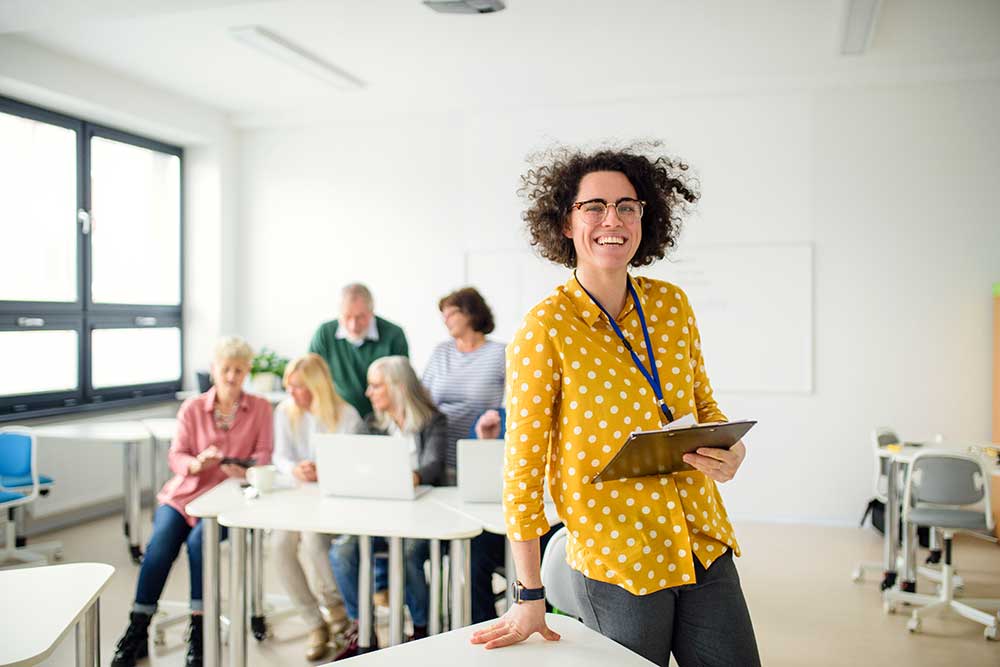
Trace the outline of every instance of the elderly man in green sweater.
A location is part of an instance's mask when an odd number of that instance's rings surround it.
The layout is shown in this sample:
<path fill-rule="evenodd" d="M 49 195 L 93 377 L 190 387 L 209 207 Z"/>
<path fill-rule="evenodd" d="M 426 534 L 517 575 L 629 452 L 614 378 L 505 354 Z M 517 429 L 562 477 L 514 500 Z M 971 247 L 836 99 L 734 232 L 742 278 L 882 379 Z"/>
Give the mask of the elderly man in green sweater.
<path fill-rule="evenodd" d="M 372 407 L 365 394 L 368 367 L 376 359 L 387 356 L 398 355 L 408 356 L 408 345 L 403 329 L 397 325 L 374 315 L 374 303 L 371 293 L 365 285 L 354 283 L 343 287 L 340 318 L 324 323 L 318 328 L 311 341 L 309 351 L 324 357 L 330 367 L 337 392 L 364 417 L 372 413 Z"/>

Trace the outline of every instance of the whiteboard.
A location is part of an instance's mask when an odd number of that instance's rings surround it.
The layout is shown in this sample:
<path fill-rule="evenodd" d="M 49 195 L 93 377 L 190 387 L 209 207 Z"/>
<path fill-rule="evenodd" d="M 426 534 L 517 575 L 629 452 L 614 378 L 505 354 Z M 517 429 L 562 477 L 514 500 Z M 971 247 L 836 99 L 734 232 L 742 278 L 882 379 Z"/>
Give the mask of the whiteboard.
<path fill-rule="evenodd" d="M 811 393 L 813 361 L 813 289 L 812 248 L 810 244 L 715 244 L 686 247 L 677 257 L 634 270 L 633 274 L 666 280 L 682 288 L 688 296 L 697 319 L 708 373 L 715 391 L 748 392 Z M 486 250 L 466 253 L 466 283 L 479 289 L 493 310 L 496 323 L 495 338 L 509 342 L 526 312 L 570 276 L 571 271 L 542 259 L 529 250 Z"/>

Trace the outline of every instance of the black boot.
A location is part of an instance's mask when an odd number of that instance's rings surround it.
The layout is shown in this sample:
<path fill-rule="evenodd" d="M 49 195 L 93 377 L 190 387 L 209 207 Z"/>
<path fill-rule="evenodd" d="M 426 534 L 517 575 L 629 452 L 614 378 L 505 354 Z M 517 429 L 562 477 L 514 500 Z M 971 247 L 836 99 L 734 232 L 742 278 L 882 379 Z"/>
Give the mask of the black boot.
<path fill-rule="evenodd" d="M 203 663 L 203 616 L 199 614 L 192 614 L 188 634 L 188 638 L 189 646 L 185 662 L 185 667 L 202 667 Z"/>
<path fill-rule="evenodd" d="M 152 617 L 148 614 L 137 612 L 131 612 L 129 625 L 121 639 L 117 643 L 115 652 L 112 658 L 111 667 L 134 667 L 137 660 L 147 657 L 148 653 L 148 627 Z"/>

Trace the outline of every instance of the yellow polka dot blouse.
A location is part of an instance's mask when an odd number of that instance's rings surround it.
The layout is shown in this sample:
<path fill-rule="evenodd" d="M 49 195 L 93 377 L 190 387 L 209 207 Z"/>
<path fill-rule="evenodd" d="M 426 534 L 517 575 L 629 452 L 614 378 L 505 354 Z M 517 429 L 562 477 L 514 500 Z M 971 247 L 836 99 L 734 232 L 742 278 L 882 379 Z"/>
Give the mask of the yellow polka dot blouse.
<path fill-rule="evenodd" d="M 597 483 L 589 482 L 616 454 L 632 431 L 660 428 L 662 415 L 654 393 L 602 313 L 573 277 L 530 311 L 507 350 L 507 423 L 504 478 L 504 507 L 509 539 L 520 541 L 535 539 L 549 530 L 543 509 L 543 484 L 546 478 L 559 515 L 568 528 L 567 558 L 570 565 L 589 578 L 619 585 L 637 596 L 695 581 L 694 556 L 707 568 L 729 548 L 740 551 L 714 481 L 697 471 Z M 632 278 L 644 312 L 665 400 L 675 419 L 693 413 L 699 422 L 726 420 L 714 399 L 701 354 L 699 333 L 686 295 L 671 283 L 643 278 Z M 648 369 L 648 352 L 631 297 L 616 321 Z"/>

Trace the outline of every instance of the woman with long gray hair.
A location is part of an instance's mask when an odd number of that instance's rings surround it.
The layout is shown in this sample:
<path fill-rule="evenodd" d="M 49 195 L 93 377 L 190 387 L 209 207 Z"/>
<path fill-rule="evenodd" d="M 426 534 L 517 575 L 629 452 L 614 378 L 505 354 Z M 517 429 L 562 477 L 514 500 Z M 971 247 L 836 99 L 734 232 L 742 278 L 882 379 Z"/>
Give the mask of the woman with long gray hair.
<path fill-rule="evenodd" d="M 412 436 L 413 442 L 410 459 L 414 485 L 442 485 L 445 480 L 445 455 L 447 444 L 447 419 L 436 407 L 405 356 L 391 356 L 378 359 L 368 369 L 368 387 L 366 393 L 375 411 L 366 421 L 372 434 Z M 412 619 L 415 639 L 427 636 L 428 603 L 429 593 L 423 567 L 424 562 L 429 556 L 429 541 L 405 539 L 404 544 L 405 580 L 405 598 Z M 344 535 L 336 541 L 331 552 L 333 570 L 349 616 L 356 623 L 358 612 L 358 583 L 359 554 L 357 537 Z M 376 571 L 376 590 L 385 590 L 384 574 Z M 374 538 L 373 545 L 374 550 L 387 549 L 385 538 Z"/>

